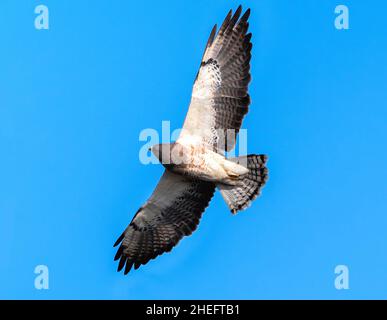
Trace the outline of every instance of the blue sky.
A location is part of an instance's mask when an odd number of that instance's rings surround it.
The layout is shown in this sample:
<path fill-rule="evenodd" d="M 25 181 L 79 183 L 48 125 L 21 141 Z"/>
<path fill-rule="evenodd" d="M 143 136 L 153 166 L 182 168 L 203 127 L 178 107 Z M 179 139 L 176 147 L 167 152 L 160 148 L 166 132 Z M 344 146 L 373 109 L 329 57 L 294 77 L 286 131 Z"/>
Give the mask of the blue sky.
<path fill-rule="evenodd" d="M 383 1 L 299 1 L 277 0 L 247 1 L 148 1 L 144 3 L 125 1 L 23 1 L 1 0 L 0 36 L 2 43 L 0 54 L 0 298 L 45 299 L 265 299 L 314 298 L 331 299 L 386 298 L 387 277 L 386 130 L 387 29 L 385 19 L 387 4 Z M 250 209 L 235 216 L 230 214 L 220 195 L 216 195 L 203 217 L 198 230 L 172 251 L 127 276 L 116 272 L 113 244 L 139 207 L 151 193 L 163 170 L 160 166 L 140 164 L 137 156 L 142 144 L 138 134 L 145 128 L 161 129 L 161 120 L 170 120 L 172 129 L 181 127 L 188 105 L 192 86 L 206 41 L 213 24 L 221 22 L 230 8 L 236 8 L 239 3 L 252 9 L 249 28 L 253 34 L 252 80 L 250 87 L 252 105 L 242 127 L 248 129 L 249 152 L 269 154 L 270 179 L 261 196 Z M 335 30 L 334 7 L 345 3 L 350 9 L 350 30 Z M 50 30 L 36 30 L 34 7 L 40 4 L 46 4 L 50 11 Z M 335 290 L 334 267 L 343 264 L 349 267 L 349 290 Z M 49 290 L 36 290 L 34 268 L 42 264 L 49 267 Z"/>

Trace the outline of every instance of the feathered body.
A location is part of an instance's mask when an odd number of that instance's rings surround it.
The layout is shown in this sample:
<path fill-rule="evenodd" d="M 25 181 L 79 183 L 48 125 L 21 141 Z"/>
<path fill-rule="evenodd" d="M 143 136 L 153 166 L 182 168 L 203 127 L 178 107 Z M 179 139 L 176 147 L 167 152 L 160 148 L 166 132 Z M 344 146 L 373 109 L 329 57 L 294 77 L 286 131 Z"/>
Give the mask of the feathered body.
<path fill-rule="evenodd" d="M 241 164 L 228 160 L 222 155 L 209 149 L 204 145 L 183 145 L 177 142 L 172 144 L 162 144 L 153 146 L 152 150 L 155 155 L 168 171 L 169 170 L 174 173 L 179 174 L 200 180 L 212 182 L 218 184 L 236 185 L 242 176 L 248 174 L 249 170 Z"/>

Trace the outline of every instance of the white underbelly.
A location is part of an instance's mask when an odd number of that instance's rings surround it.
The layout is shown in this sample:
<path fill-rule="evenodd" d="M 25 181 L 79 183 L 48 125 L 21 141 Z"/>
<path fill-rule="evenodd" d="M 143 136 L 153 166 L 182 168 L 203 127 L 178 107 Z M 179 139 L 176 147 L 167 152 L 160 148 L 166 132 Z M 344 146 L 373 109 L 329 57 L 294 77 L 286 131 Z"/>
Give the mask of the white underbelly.
<path fill-rule="evenodd" d="M 229 161 L 222 155 L 207 149 L 201 149 L 199 153 L 196 149 L 191 149 L 194 151 L 190 152 L 186 151 L 185 163 L 178 165 L 171 166 L 171 170 L 177 173 L 185 175 L 202 180 L 218 183 L 229 181 L 231 177 L 236 177 L 240 174 L 245 174 L 244 168 L 235 163 Z"/>

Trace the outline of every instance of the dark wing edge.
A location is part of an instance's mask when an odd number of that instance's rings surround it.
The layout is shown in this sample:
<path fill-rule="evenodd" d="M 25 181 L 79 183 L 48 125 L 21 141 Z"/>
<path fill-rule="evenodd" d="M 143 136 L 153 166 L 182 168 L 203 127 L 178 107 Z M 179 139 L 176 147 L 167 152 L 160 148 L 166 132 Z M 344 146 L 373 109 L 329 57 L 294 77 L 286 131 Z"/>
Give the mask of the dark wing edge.
<path fill-rule="evenodd" d="M 183 237 L 191 234 L 196 230 L 201 218 L 202 214 L 208 205 L 215 191 L 215 185 L 211 183 L 197 180 L 190 180 L 166 171 L 165 172 L 150 199 L 138 211 L 129 225 L 115 243 L 114 246 L 120 245 L 115 256 L 114 260 L 119 260 L 118 271 L 121 271 L 125 266 L 124 274 L 126 274 L 133 268 L 137 269 L 163 253 L 171 251 Z M 171 186 L 176 189 L 171 191 Z M 166 181 L 169 180 L 170 184 Z"/>

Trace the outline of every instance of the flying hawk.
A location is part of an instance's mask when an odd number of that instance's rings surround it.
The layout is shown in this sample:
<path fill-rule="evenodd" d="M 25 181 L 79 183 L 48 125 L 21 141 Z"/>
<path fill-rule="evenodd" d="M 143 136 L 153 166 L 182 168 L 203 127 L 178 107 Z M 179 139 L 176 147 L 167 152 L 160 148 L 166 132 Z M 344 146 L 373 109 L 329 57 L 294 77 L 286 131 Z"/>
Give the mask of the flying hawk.
<path fill-rule="evenodd" d="M 251 155 L 228 159 L 223 155 L 234 148 L 236 136 L 246 113 L 250 102 L 248 87 L 250 81 L 251 35 L 248 31 L 250 8 L 241 16 L 242 9 L 240 5 L 234 14 L 230 11 L 218 31 L 215 25 L 210 34 L 196 79 L 193 86 L 191 102 L 180 136 L 175 143 L 154 145 L 151 149 L 154 154 L 165 167 L 165 171 L 152 195 L 137 212 L 129 225 L 118 239 L 114 246 L 120 245 L 114 260 L 119 260 L 118 271 L 123 270 L 126 275 L 134 265 L 135 270 L 164 252 L 169 252 L 183 237 L 191 234 L 197 227 L 202 214 L 212 198 L 216 188 L 220 191 L 229 208 L 233 214 L 246 208 L 259 194 L 268 177 L 268 171 L 265 165 L 267 159 L 266 155 Z"/>

